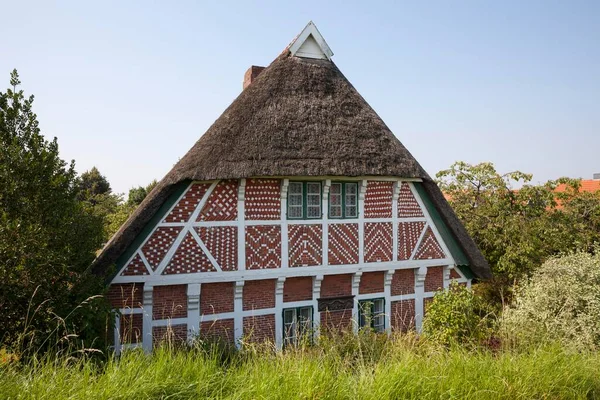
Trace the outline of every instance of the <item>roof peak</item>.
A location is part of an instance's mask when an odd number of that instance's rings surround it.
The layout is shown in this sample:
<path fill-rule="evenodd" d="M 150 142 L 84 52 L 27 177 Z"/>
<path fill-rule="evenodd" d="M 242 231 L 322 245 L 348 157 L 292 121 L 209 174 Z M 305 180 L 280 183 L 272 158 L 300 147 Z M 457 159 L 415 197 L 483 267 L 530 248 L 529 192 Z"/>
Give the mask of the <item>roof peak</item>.
<path fill-rule="evenodd" d="M 289 47 L 289 50 L 292 56 L 300 57 L 304 58 L 323 59 L 331 60 L 333 53 L 313 21 L 309 21 L 309 22 L 296 38 L 292 42 Z"/>

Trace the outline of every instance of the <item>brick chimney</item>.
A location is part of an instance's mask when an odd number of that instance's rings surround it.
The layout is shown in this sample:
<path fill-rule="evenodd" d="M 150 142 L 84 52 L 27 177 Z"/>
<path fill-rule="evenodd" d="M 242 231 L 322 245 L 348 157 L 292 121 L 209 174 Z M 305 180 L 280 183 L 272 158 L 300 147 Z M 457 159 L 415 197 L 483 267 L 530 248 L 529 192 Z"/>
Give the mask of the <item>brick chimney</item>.
<path fill-rule="evenodd" d="M 258 76 L 265 68 L 266 67 L 256 66 L 251 66 L 246 72 L 244 75 L 243 88 L 244 89 L 246 89 Z"/>

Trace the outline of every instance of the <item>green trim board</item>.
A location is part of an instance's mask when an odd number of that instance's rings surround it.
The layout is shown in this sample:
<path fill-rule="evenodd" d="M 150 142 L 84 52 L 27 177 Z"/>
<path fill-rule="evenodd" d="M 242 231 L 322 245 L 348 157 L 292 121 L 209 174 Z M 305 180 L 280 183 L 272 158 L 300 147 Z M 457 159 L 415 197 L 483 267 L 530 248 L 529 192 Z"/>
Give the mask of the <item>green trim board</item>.
<path fill-rule="evenodd" d="M 436 227 L 460 270 L 469 280 L 475 277 L 469 266 L 469 261 L 464 252 L 443 220 L 440 214 L 430 199 L 422 185 L 418 182 L 412 183 L 423 202 Z"/>
<path fill-rule="evenodd" d="M 171 208 L 184 193 L 191 183 L 188 179 L 187 181 L 183 181 L 177 184 L 173 192 L 161 206 L 159 209 L 123 253 L 116 261 L 116 270 L 109 279 L 110 282 L 121 270 L 125 264 L 138 249 L 146 240 L 153 230 L 156 227 Z"/>

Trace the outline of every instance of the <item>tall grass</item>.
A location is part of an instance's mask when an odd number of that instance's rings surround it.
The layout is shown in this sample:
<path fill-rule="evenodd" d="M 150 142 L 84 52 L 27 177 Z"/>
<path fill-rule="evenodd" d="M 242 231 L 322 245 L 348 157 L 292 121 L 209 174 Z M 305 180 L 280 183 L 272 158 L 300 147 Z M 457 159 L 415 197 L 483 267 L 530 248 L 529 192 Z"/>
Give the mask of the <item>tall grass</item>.
<path fill-rule="evenodd" d="M 0 366 L 0 398 L 71 399 L 223 398 L 234 399 L 426 399 L 430 398 L 485 399 L 589 399 L 600 398 L 600 354 L 588 352 L 571 352 L 558 346 L 546 346 L 526 351 L 505 350 L 495 353 L 483 350 L 469 351 L 459 347 L 448 348 L 440 347 L 411 335 L 397 336 L 390 338 L 367 334 L 323 338 L 317 345 L 277 352 L 268 347 L 248 346 L 243 351 L 230 353 L 215 347 L 206 349 L 200 346 L 187 350 L 177 350 L 170 347 L 157 348 L 151 356 L 138 351 L 127 351 L 119 358 L 110 358 L 105 364 L 84 358 L 75 359 L 48 357 L 25 364 L 11 363 Z"/>

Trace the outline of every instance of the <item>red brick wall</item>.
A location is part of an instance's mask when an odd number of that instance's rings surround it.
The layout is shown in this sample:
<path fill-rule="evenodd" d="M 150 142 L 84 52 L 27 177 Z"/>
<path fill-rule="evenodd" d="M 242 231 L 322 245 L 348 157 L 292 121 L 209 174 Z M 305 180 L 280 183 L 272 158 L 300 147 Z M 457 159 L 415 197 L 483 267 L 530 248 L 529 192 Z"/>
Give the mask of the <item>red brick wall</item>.
<path fill-rule="evenodd" d="M 121 343 L 137 343 L 142 341 L 143 325 L 143 314 L 131 314 L 127 315 L 120 315 L 120 337 Z"/>
<path fill-rule="evenodd" d="M 245 339 L 251 342 L 267 342 L 265 341 L 274 342 L 275 340 L 275 314 L 268 314 L 270 315 L 252 316 L 243 318 L 243 326 Z"/>
<path fill-rule="evenodd" d="M 334 330 L 345 330 L 351 328 L 352 320 L 352 309 L 348 309 L 346 310 L 321 312 L 320 316 L 321 320 L 321 331 Z"/>
<path fill-rule="evenodd" d="M 324 298 L 333 297 L 348 296 L 352 295 L 352 274 L 341 274 L 339 275 L 325 275 L 322 282 L 321 287 L 321 292 L 320 297 Z"/>
<path fill-rule="evenodd" d="M 382 270 L 377 272 L 365 272 L 361 277 L 359 288 L 359 294 L 380 293 L 384 291 L 384 273 Z"/>
<path fill-rule="evenodd" d="M 162 327 L 153 327 L 152 331 L 153 339 L 153 344 L 155 347 L 160 344 L 167 341 L 173 343 L 181 343 L 187 340 L 187 324 L 179 324 L 177 325 Z"/>
<path fill-rule="evenodd" d="M 393 329 L 405 332 L 410 329 L 414 328 L 415 308 L 414 299 L 409 300 L 395 301 L 391 303 L 391 324 Z"/>
<path fill-rule="evenodd" d="M 270 308 L 275 307 L 275 291 L 276 279 L 271 279 L 269 280 L 255 280 L 245 281 L 243 289 L 243 310 L 248 310 Z"/>
<path fill-rule="evenodd" d="M 201 285 L 200 304 L 201 315 L 234 312 L 234 282 L 221 282 L 219 283 L 204 283 Z"/>
<path fill-rule="evenodd" d="M 393 276 L 391 286 L 391 295 L 396 296 L 394 295 L 410 294 L 414 293 L 414 283 L 415 285 L 414 269 L 404 269 L 400 270 L 396 270 Z"/>
<path fill-rule="evenodd" d="M 155 286 L 153 289 L 153 319 L 182 318 L 187 317 L 187 285 L 169 285 L 167 286 Z"/>
<path fill-rule="evenodd" d="M 142 307 L 143 299 L 143 283 L 133 283 L 129 284 L 114 284 L 110 286 L 106 296 L 112 307 L 117 308 L 138 308 Z"/>
<path fill-rule="evenodd" d="M 365 223 L 364 228 L 364 256 L 365 262 L 383 262 L 392 261 L 393 251 L 393 230 L 392 223 Z"/>
<path fill-rule="evenodd" d="M 453 279 L 461 279 L 461 277 L 458 272 L 454 269 L 453 268 L 450 272 L 450 278 Z"/>
<path fill-rule="evenodd" d="M 210 321 L 205 321 L 200 323 L 200 339 L 207 341 L 221 341 L 227 343 L 233 344 L 235 339 L 234 336 L 234 319 L 226 319 L 222 320 Z"/>
<path fill-rule="evenodd" d="M 312 277 L 296 277 L 294 278 L 287 278 L 284 283 L 283 300 L 285 302 L 299 301 L 308 300 L 312 300 Z"/>
<path fill-rule="evenodd" d="M 245 220 L 276 220 L 280 219 L 280 201 L 281 195 L 280 180 L 274 179 L 249 179 L 246 181 L 245 196 Z"/>
<path fill-rule="evenodd" d="M 425 287 L 425 292 L 431 292 L 443 289 L 443 267 L 428 267 L 424 285 Z"/>

